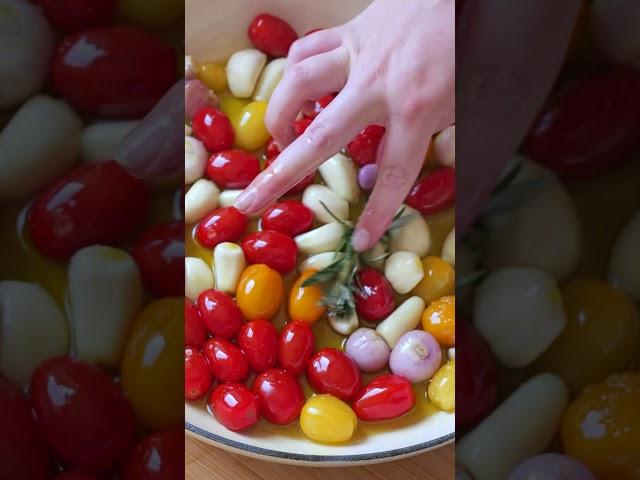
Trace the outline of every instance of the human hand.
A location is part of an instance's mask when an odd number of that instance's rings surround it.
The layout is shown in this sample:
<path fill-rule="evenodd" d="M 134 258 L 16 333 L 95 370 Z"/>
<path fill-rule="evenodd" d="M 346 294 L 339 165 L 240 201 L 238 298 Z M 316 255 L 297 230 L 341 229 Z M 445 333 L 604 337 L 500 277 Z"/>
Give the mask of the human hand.
<path fill-rule="evenodd" d="M 362 129 L 371 124 L 381 124 L 387 129 L 378 153 L 379 174 L 373 191 L 356 227 L 353 240 L 355 250 L 363 251 L 372 248 L 386 230 L 419 174 L 432 135 L 454 123 L 455 107 L 455 28 L 453 0 L 404 0 L 401 8 L 393 0 L 377 0 L 357 17 L 342 26 L 318 31 L 295 42 L 290 49 L 284 76 L 270 100 L 265 125 L 283 150 L 275 162 L 255 179 L 237 200 L 236 207 L 248 213 L 257 212 L 282 195 L 353 139 Z M 338 91 L 338 95 L 315 119 L 303 135 L 295 139 L 292 124 L 305 102 Z"/>

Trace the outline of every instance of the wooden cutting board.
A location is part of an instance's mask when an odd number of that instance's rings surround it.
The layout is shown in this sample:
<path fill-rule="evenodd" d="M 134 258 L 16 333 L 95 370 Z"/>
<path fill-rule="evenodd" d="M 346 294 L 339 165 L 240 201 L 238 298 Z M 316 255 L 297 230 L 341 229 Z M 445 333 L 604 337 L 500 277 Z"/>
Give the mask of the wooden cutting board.
<path fill-rule="evenodd" d="M 185 458 L 186 480 L 343 480 L 450 480 L 454 478 L 454 445 L 450 444 L 430 452 L 394 462 L 361 467 L 319 468 L 291 466 L 258 460 L 233 454 L 204 443 L 187 435 L 185 439 Z"/>

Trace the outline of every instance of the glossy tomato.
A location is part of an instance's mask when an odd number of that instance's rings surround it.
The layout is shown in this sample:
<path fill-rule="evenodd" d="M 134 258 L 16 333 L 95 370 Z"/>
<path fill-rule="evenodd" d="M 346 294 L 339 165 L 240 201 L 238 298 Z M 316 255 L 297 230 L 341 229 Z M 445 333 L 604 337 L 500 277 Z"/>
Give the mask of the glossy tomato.
<path fill-rule="evenodd" d="M 271 319 L 278 311 L 282 302 L 283 292 L 284 288 L 282 278 L 278 272 L 266 265 L 262 264 L 248 266 L 242 274 L 237 286 L 236 295 L 236 300 L 245 318 L 250 320 L 259 319 Z"/>
<path fill-rule="evenodd" d="M 49 480 L 51 466 L 46 444 L 32 414 L 30 406 L 18 390 L 10 383 L 0 377 L 0 425 L 2 425 L 2 435 L 3 439 L 0 443 L 0 473 L 3 478 L 38 480 Z"/>
<path fill-rule="evenodd" d="M 272 423 L 279 425 L 285 425 L 290 423 L 299 417 L 302 408 L 305 402 L 305 398 L 301 387 L 296 378 L 290 373 L 286 371 L 278 369 L 269 369 L 257 376 L 253 383 L 253 391 L 258 399 L 260 406 L 260 412 L 265 419 Z"/>
<path fill-rule="evenodd" d="M 176 81 L 176 54 L 174 50 L 154 36 L 142 29 L 129 26 L 109 26 L 89 29 L 67 36 L 59 46 L 53 60 L 51 70 L 53 88 L 80 112 L 104 118 L 140 118 L 150 111 Z"/>
<path fill-rule="evenodd" d="M 237 241 L 244 233 L 247 226 L 247 216 L 233 207 L 224 207 L 214 211 L 205 217 L 196 227 L 196 237 L 199 243 L 204 247 L 212 249 L 220 243 Z"/>
<path fill-rule="evenodd" d="M 212 412 L 218 421 L 229 430 L 236 431 L 244 430 L 254 425 L 259 420 L 259 404 L 258 400 L 253 392 L 243 384 L 227 384 L 220 385 L 212 391 L 209 400 L 209 406 Z"/>
<path fill-rule="evenodd" d="M 324 291 L 318 284 L 302 286 L 305 282 L 315 274 L 315 270 L 310 269 L 303 272 L 291 288 L 289 299 L 289 315 L 292 320 L 301 320 L 306 322 L 312 324 L 319 320 L 326 313 L 326 306 L 322 303 L 325 296 Z"/>
<path fill-rule="evenodd" d="M 278 333 L 273 324 L 268 321 L 258 319 L 245 323 L 242 327 L 237 337 L 237 343 L 247 358 L 251 369 L 255 372 L 260 372 L 276 366 L 278 359 Z"/>
<path fill-rule="evenodd" d="M 392 287 L 386 278 L 376 269 L 369 267 L 364 267 L 357 273 L 356 290 L 354 296 L 357 312 L 366 319 L 371 322 L 379 322 L 388 316 L 395 309 L 395 296 Z"/>
<path fill-rule="evenodd" d="M 62 176 L 43 191 L 30 208 L 28 220 L 28 229 L 35 246 L 45 255 L 58 258 L 68 258 L 81 248 L 96 244 L 112 244 L 122 240 L 139 224 L 147 209 L 147 192 L 142 181 L 132 176 L 118 164 L 114 162 L 85 164 Z"/>
<path fill-rule="evenodd" d="M 468 321 L 459 321 L 456 330 L 457 341 L 456 350 L 456 366 L 457 370 L 455 399 L 456 409 L 456 427 L 461 430 L 480 421 L 495 408 L 497 400 L 497 379 L 496 364 L 487 344 Z"/>
<path fill-rule="evenodd" d="M 191 347 L 185 347 L 185 369 L 184 373 L 185 379 L 184 383 L 185 399 L 193 401 L 204 397 L 209 390 L 212 384 L 212 375 L 209 366 L 201 353 Z"/>
<path fill-rule="evenodd" d="M 380 142 L 386 130 L 383 126 L 377 125 L 370 125 L 360 132 L 356 138 L 349 143 L 346 148 L 347 153 L 357 165 L 361 167 L 365 165 L 375 163 Z"/>
<path fill-rule="evenodd" d="M 256 16 L 252 21 L 248 28 L 248 34 L 249 38 L 255 47 L 270 56 L 277 57 L 286 57 L 292 43 L 297 40 L 298 36 L 294 29 L 284 20 L 274 15 L 264 13 Z"/>
<path fill-rule="evenodd" d="M 403 377 L 395 375 L 381 375 L 360 390 L 353 400 L 352 407 L 359 419 L 366 421 L 372 421 L 390 419 L 400 416 L 409 411 L 414 406 L 416 399 L 411 383 Z"/>
<path fill-rule="evenodd" d="M 196 305 L 186 298 L 184 298 L 184 333 L 185 345 L 193 346 L 198 348 L 202 347 L 206 339 L 206 332 L 202 318 Z"/>
<path fill-rule="evenodd" d="M 307 378 L 310 384 L 316 391 L 333 395 L 344 401 L 348 401 L 358 392 L 362 385 L 362 380 L 360 370 L 350 357 L 338 350 L 331 348 L 323 348 L 311 358 L 307 368 Z"/>
<path fill-rule="evenodd" d="M 612 68 L 588 75 L 551 97 L 540 113 L 524 143 L 524 153 L 533 160 L 552 169 L 565 178 L 580 178 L 591 177 L 611 169 L 629 158 L 631 151 L 640 145 L 640 74 L 620 68 Z"/>
<path fill-rule="evenodd" d="M 242 313 L 232 297 L 225 293 L 214 289 L 207 289 L 198 295 L 197 307 L 205 327 L 212 335 L 223 338 L 228 339 L 234 338 L 240 329 L 243 322 Z"/>
<path fill-rule="evenodd" d="M 308 118 L 304 118 L 304 117 L 293 122 L 293 129 L 296 135 L 297 136 L 298 136 L 302 135 L 311 124 L 313 120 L 314 119 Z"/>
<path fill-rule="evenodd" d="M 50 448 L 67 465 L 92 472 L 105 470 L 124 457 L 135 440 L 135 419 L 130 405 L 119 385 L 115 383 L 110 375 L 96 367 L 67 357 L 49 359 L 34 372 L 31 382 L 31 402 Z"/>
<path fill-rule="evenodd" d="M 275 140 L 272 138 L 270 138 L 267 143 L 264 154 L 267 160 L 272 160 L 276 158 L 281 152 L 281 151 Z"/>
<path fill-rule="evenodd" d="M 185 253 L 184 228 L 183 220 L 180 220 L 152 227 L 140 236 L 132 251 L 132 255 L 137 264 L 146 288 L 154 295 L 158 297 L 169 296 L 180 296 L 184 294 L 184 257 Z"/>
<path fill-rule="evenodd" d="M 205 344 L 203 352 L 210 366 L 213 376 L 222 383 L 244 382 L 247 378 L 249 373 L 249 364 L 246 356 L 239 347 L 226 340 L 222 339 L 211 338 Z"/>
<path fill-rule="evenodd" d="M 300 375 L 305 370 L 314 350 L 315 338 L 310 324 L 306 322 L 294 320 L 286 324 L 280 334 L 278 346 L 278 352 L 279 366 L 295 375 Z"/>
<path fill-rule="evenodd" d="M 259 174 L 260 168 L 258 158 L 249 153 L 239 149 L 233 150 L 226 150 L 212 155 L 207 163 L 206 170 L 207 175 L 221 188 L 235 189 L 244 188 L 249 185 L 254 178 Z"/>
<path fill-rule="evenodd" d="M 299 201 L 291 200 L 287 200 L 277 203 L 266 210 L 262 216 L 261 223 L 262 230 L 272 230 L 280 232 L 293 237 L 310 230 L 313 224 L 313 214 L 310 209 Z"/>
<path fill-rule="evenodd" d="M 315 171 L 310 174 L 302 179 L 299 183 L 294 186 L 285 193 L 284 196 L 291 196 L 299 194 L 303 192 L 315 179 L 316 171 Z M 269 166 L 274 162 L 277 157 L 278 156 L 271 158 L 271 159 L 267 157 L 265 161 L 265 168 Z"/>
<path fill-rule="evenodd" d="M 76 31 L 85 28 L 100 26 L 109 23 L 116 11 L 116 0 L 39 0 L 38 2 L 42 7 L 47 18 L 55 27 L 64 31 Z"/>
<path fill-rule="evenodd" d="M 254 264 L 264 264 L 272 268 L 282 274 L 287 273 L 295 269 L 297 260 L 297 246 L 294 240 L 289 236 L 277 231 L 267 230 L 253 233 L 249 235 L 242 241 L 241 246 L 247 261 Z"/>
<path fill-rule="evenodd" d="M 427 174 L 416 182 L 406 199 L 406 204 L 414 208 L 424 215 L 433 215 L 453 206 L 455 199 L 455 170 L 449 167 L 441 167 Z"/>
<path fill-rule="evenodd" d="M 123 471 L 123 480 L 180 480 L 185 478 L 184 453 L 185 449 L 184 442 L 184 433 L 178 429 L 170 431 L 153 433 L 147 436 L 137 445 L 129 456 Z"/>
<path fill-rule="evenodd" d="M 214 153 L 231 148 L 234 142 L 235 134 L 231 123 L 228 117 L 221 111 L 211 106 L 207 106 L 199 110 L 194 116 L 192 120 L 192 126 L 195 136 L 202 141 L 205 146 L 210 152 Z"/>
<path fill-rule="evenodd" d="M 305 117 L 312 119 L 316 117 L 322 110 L 327 107 L 336 96 L 336 94 L 330 94 L 313 101 L 307 102 L 303 108 L 303 113 Z"/>

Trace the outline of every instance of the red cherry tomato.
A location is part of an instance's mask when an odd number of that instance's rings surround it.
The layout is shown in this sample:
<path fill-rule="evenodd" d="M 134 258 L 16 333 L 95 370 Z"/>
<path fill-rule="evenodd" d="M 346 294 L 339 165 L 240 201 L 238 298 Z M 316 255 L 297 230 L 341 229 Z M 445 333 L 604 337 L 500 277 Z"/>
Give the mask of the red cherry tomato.
<path fill-rule="evenodd" d="M 290 47 L 293 42 L 299 38 L 295 31 L 287 22 L 280 18 L 272 15 L 263 13 L 256 16 L 252 21 L 248 28 L 248 34 L 249 38 L 255 47 L 268 55 L 275 57 L 286 57 Z"/>
<path fill-rule="evenodd" d="M 79 472 L 63 472 L 54 477 L 54 480 L 99 480 L 96 476 L 90 474 Z"/>
<path fill-rule="evenodd" d="M 116 0 L 39 0 L 39 4 L 43 7 L 44 12 L 48 20 L 57 28 L 64 31 L 76 31 L 85 28 L 100 26 L 109 23 L 116 11 Z"/>
<path fill-rule="evenodd" d="M 299 194 L 303 192 L 315 179 L 316 171 L 315 171 L 305 177 L 297 184 L 284 194 L 284 196 L 291 196 Z M 274 162 L 277 157 L 271 158 L 273 159 L 266 158 L 265 163 L 265 168 L 269 166 Z"/>
<path fill-rule="evenodd" d="M 279 339 L 278 350 L 279 365 L 284 369 L 297 376 L 305 371 L 307 364 L 313 353 L 315 340 L 313 332 L 309 323 L 302 321 L 292 321 L 287 323 L 281 332 Z"/>
<path fill-rule="evenodd" d="M 212 335 L 227 339 L 235 338 L 243 323 L 242 313 L 232 297 L 224 292 L 213 289 L 207 289 L 200 293 L 197 300 L 197 306 L 200 316 L 205 327 Z"/>
<path fill-rule="evenodd" d="M 179 431 L 173 431 L 152 433 L 144 438 L 132 451 L 123 470 L 123 480 L 184 480 L 185 476 L 184 459 L 184 432 Z"/>
<path fill-rule="evenodd" d="M 258 158 L 251 154 L 242 150 L 237 149 L 235 150 L 225 150 L 211 156 L 207 164 L 206 171 L 207 175 L 221 188 L 236 189 L 245 188 L 260 173 L 260 166 Z"/>
<path fill-rule="evenodd" d="M 331 348 L 323 348 L 311 358 L 307 368 L 307 378 L 310 384 L 316 391 L 333 395 L 345 401 L 350 400 L 358 392 L 362 385 L 362 380 L 360 370 L 350 357 L 338 350 Z"/>
<path fill-rule="evenodd" d="M 312 118 L 302 118 L 293 122 L 293 127 L 294 131 L 296 135 L 297 136 L 298 136 L 302 135 L 311 124 L 313 120 Z"/>
<path fill-rule="evenodd" d="M 140 222 L 146 212 L 147 204 L 147 193 L 143 182 L 131 175 L 118 164 L 114 162 L 85 164 L 62 176 L 42 192 L 32 205 L 29 213 L 28 226 L 31 237 L 38 250 L 47 256 L 66 259 L 83 247 L 96 244 L 113 244 L 126 238 Z"/>
<path fill-rule="evenodd" d="M 192 121 L 192 126 L 195 136 L 200 139 L 208 150 L 213 153 L 225 150 L 231 148 L 235 139 L 235 133 L 231 123 L 227 116 L 221 111 L 208 105 L 197 112 Z"/>
<path fill-rule="evenodd" d="M 640 145 L 640 75 L 629 70 L 615 68 L 598 72 L 580 80 L 551 98 L 538 117 L 524 143 L 524 153 L 535 161 L 552 169 L 565 178 L 588 178 L 607 171 L 629 158 L 632 151 Z"/>
<path fill-rule="evenodd" d="M 285 425 L 290 423 L 299 417 L 302 408 L 305 402 L 305 398 L 301 387 L 296 378 L 290 373 L 286 371 L 278 369 L 270 369 L 258 375 L 254 381 L 252 389 L 258 399 L 260 406 L 260 412 L 265 419 L 274 424 L 281 425 Z"/>
<path fill-rule="evenodd" d="M 366 421 L 372 421 L 390 419 L 402 415 L 412 409 L 415 403 L 415 395 L 411 383 L 403 377 L 395 375 L 381 375 L 372 381 L 357 394 L 352 403 L 352 407 L 359 419 Z"/>
<path fill-rule="evenodd" d="M 237 343 L 247 358 L 251 369 L 255 372 L 260 372 L 276 366 L 278 359 L 278 333 L 273 324 L 265 320 L 253 320 L 243 325 L 237 337 Z"/>
<path fill-rule="evenodd" d="M 0 477 L 10 479 L 49 480 L 51 466 L 46 444 L 32 414 L 30 406 L 21 394 L 12 384 L 0 377 L 0 422 L 2 433 L 2 440 L 0 440 Z"/>
<path fill-rule="evenodd" d="M 259 420 L 259 403 L 254 393 L 242 384 L 222 384 L 212 391 L 209 400 L 209 407 L 218 421 L 229 430 L 236 431 L 244 430 L 254 425 Z"/>
<path fill-rule="evenodd" d="M 357 274 L 356 291 L 354 294 L 357 312 L 366 319 L 371 322 L 379 322 L 388 316 L 395 309 L 395 296 L 392 288 L 389 282 L 379 271 L 369 267 L 364 267 Z"/>
<path fill-rule="evenodd" d="M 310 209 L 300 202 L 292 200 L 288 200 L 277 203 L 268 208 L 262 216 L 261 227 L 264 230 L 271 230 L 280 232 L 293 237 L 310 230 L 313 224 L 313 214 Z"/>
<path fill-rule="evenodd" d="M 91 471 L 102 471 L 111 467 L 127 453 L 135 440 L 135 421 L 132 409 L 120 386 L 114 382 L 110 375 L 96 367 L 67 357 L 49 359 L 34 372 L 31 382 L 31 402 L 47 441 L 54 454 L 66 464 L 77 469 Z"/>
<path fill-rule="evenodd" d="M 303 108 L 303 113 L 306 118 L 313 119 L 323 110 L 327 107 L 336 96 L 336 94 L 330 94 L 313 101 L 307 102 Z"/>
<path fill-rule="evenodd" d="M 247 216 L 233 207 L 224 207 L 214 211 L 204 218 L 196 227 L 196 237 L 199 243 L 204 247 L 212 249 L 217 245 L 224 242 L 232 242 L 238 240 L 245 232 L 247 225 Z"/>
<path fill-rule="evenodd" d="M 185 399 L 192 401 L 203 398 L 209 390 L 212 384 L 212 376 L 210 368 L 204 357 L 199 351 L 195 350 L 191 347 L 185 347 L 185 381 Z"/>
<path fill-rule="evenodd" d="M 430 215 L 438 213 L 452 206 L 455 201 L 455 170 L 448 167 L 441 167 L 427 174 L 416 182 L 412 188 L 406 200 L 406 204 L 414 208 L 424 215 Z"/>
<path fill-rule="evenodd" d="M 128 26 L 109 26 L 90 29 L 67 36 L 59 46 L 54 57 L 51 68 L 52 82 L 54 89 L 79 111 L 93 116 L 115 118 L 140 118 L 150 111 L 176 81 L 176 52 L 153 35 L 140 28 Z"/>
<path fill-rule="evenodd" d="M 211 338 L 205 343 L 204 350 L 204 354 L 210 366 L 212 373 L 216 379 L 222 383 L 228 383 L 243 382 L 247 379 L 249 372 L 249 364 L 245 354 L 241 351 L 239 347 L 226 340 Z"/>
<path fill-rule="evenodd" d="M 132 251 L 132 255 L 140 270 L 141 276 L 147 289 L 156 297 L 179 296 L 184 294 L 184 252 L 185 248 L 184 233 L 184 225 L 182 220 L 153 227 L 141 235 Z"/>
<path fill-rule="evenodd" d="M 189 345 L 194 347 L 201 348 L 206 340 L 206 332 L 202 318 L 196 305 L 192 303 L 189 299 L 184 298 L 184 324 L 185 346 Z"/>
<path fill-rule="evenodd" d="M 248 235 L 241 243 L 241 247 L 248 262 L 255 264 L 265 264 L 282 274 L 287 273 L 295 269 L 297 258 L 297 246 L 294 240 L 289 236 L 277 231 L 265 230 Z"/>
<path fill-rule="evenodd" d="M 265 148 L 265 155 L 266 159 L 272 160 L 276 157 L 282 152 L 273 138 L 270 138 Z"/>
<path fill-rule="evenodd" d="M 493 411 L 497 403 L 497 379 L 496 364 L 489 348 L 481 336 L 477 332 L 469 321 L 459 321 L 456 326 L 456 404 L 456 428 L 462 429 L 477 423 Z"/>
<path fill-rule="evenodd" d="M 346 150 L 348 154 L 357 165 L 361 167 L 365 165 L 375 163 L 378 149 L 381 140 L 385 132 L 385 127 L 377 125 L 370 125 L 360 132 L 356 138 L 347 145 Z"/>

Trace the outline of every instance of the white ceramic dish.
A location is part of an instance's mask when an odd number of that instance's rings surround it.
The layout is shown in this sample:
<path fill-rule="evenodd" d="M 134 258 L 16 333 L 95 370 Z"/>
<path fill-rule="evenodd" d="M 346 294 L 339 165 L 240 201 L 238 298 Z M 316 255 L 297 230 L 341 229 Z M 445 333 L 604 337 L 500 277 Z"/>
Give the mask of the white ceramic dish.
<path fill-rule="evenodd" d="M 204 441 L 233 452 L 273 461 L 321 466 L 353 465 L 388 461 L 424 452 L 453 441 L 455 428 L 455 414 L 442 412 L 434 414 L 415 424 L 369 436 L 358 442 L 335 446 L 318 444 L 310 441 L 278 434 L 277 429 L 260 429 L 239 433 L 232 432 L 224 428 L 200 405 L 185 404 L 185 429 L 187 433 Z M 237 50 L 250 46 L 246 33 L 247 26 L 256 14 L 264 12 L 275 14 L 285 19 L 301 34 L 315 28 L 326 27 L 342 23 L 353 17 L 368 4 L 368 0 L 185 0 L 186 52 L 199 61 L 215 61 L 226 57 Z"/>

